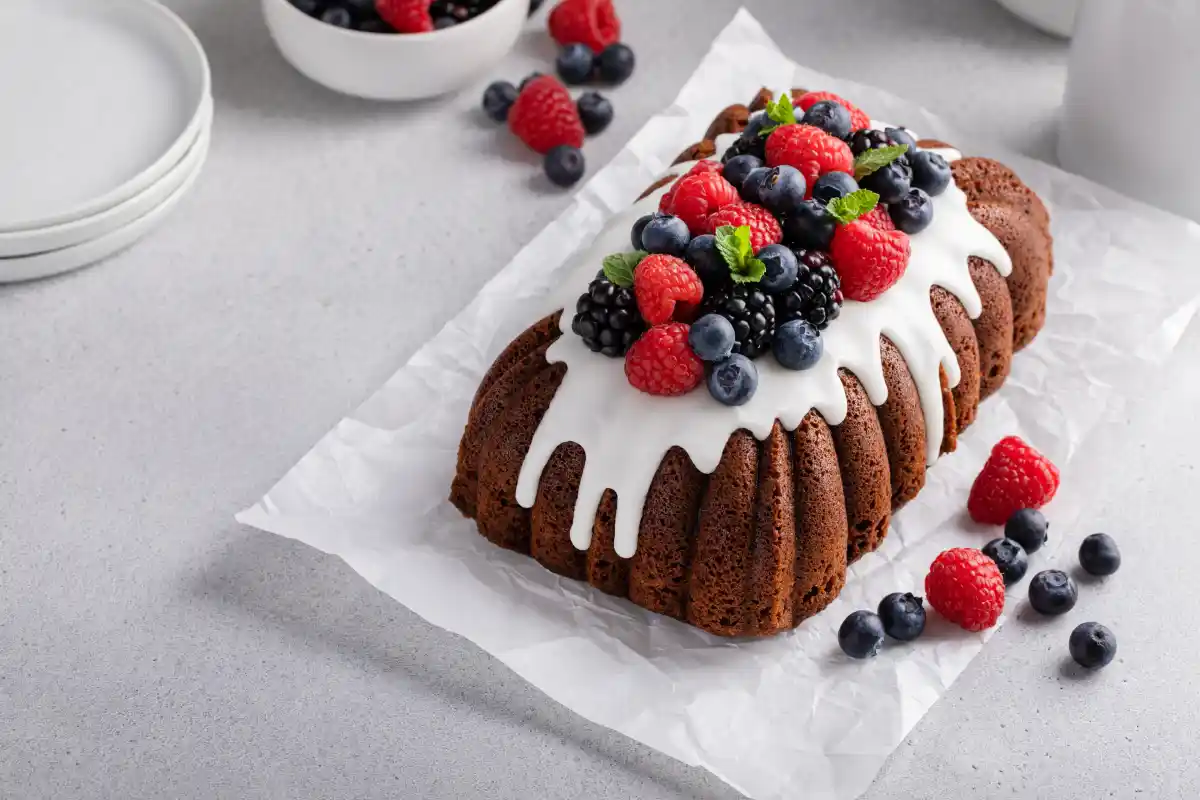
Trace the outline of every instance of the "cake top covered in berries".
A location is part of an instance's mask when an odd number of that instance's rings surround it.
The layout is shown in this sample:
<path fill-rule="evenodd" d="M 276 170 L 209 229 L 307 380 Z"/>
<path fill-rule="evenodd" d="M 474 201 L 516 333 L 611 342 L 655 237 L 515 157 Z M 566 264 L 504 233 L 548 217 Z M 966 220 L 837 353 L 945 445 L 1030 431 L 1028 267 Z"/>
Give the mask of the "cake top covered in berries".
<path fill-rule="evenodd" d="M 972 217 L 941 153 L 919 149 L 909 131 L 874 123 L 855 105 L 828 92 L 813 92 L 795 100 L 783 94 L 750 119 L 742 134 L 718 137 L 718 156 L 675 169 L 678 179 L 646 197 L 615 219 L 573 263 L 563 294 L 563 328 L 573 331 L 550 346 L 546 359 L 568 365 L 566 376 L 538 429 L 519 477 L 517 500 L 532 506 L 542 469 L 557 446 L 572 440 L 586 451 L 573 543 L 585 549 L 591 536 L 590 514 L 607 488 L 618 492 L 615 550 L 624 557 L 634 553 L 644 495 L 666 450 L 681 446 L 701 471 L 715 470 L 730 434 L 741 428 L 764 440 L 777 422 L 791 431 L 814 409 L 831 425 L 840 424 L 848 410 L 840 369 L 856 375 L 874 405 L 886 403 L 887 389 L 880 360 L 880 337 L 886 335 L 904 356 L 918 391 L 926 422 L 927 461 L 937 459 L 943 425 L 941 373 L 955 386 L 960 378 L 957 359 L 931 308 L 930 289 L 938 285 L 958 298 L 972 318 L 983 311 L 967 265 L 972 255 L 985 259 L 1006 275 L 1012 268 L 1004 247 Z"/>

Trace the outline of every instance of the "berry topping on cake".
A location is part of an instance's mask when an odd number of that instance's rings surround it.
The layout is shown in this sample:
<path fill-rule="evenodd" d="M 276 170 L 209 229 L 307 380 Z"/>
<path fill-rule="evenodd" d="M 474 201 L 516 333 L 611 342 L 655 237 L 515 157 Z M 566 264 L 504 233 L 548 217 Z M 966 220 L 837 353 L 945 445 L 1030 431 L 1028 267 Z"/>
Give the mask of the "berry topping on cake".
<path fill-rule="evenodd" d="M 641 234 L 642 249 L 650 253 L 683 257 L 691 238 L 687 224 L 679 218 L 672 215 L 660 213 L 653 216 L 645 225 Z"/>
<path fill-rule="evenodd" d="M 714 171 L 703 171 L 687 175 L 680 179 L 672 191 L 664 196 L 660 209 L 665 212 L 677 216 L 685 222 L 692 235 L 712 232 L 708 226 L 708 218 L 714 213 L 740 200 L 737 189 L 719 173 Z M 700 162 L 710 164 L 716 162 Z"/>
<path fill-rule="evenodd" d="M 733 327 L 727 319 L 715 314 L 706 314 L 690 326 L 689 343 L 695 353 L 704 362 L 714 362 L 722 360 L 731 355 L 736 342 Z"/>
<path fill-rule="evenodd" d="M 689 325 L 673 322 L 652 327 L 647 331 L 630 347 L 625 359 L 625 373 L 630 384 L 641 391 L 657 396 L 677 396 L 692 391 L 704 380 L 704 365 L 688 345 Z"/>
<path fill-rule="evenodd" d="M 778 218 L 794 213 L 805 200 L 807 187 L 805 177 L 794 167 L 783 165 L 775 167 L 755 170 L 747 179 L 743 187 L 743 196 L 747 201 L 761 205 Z"/>
<path fill-rule="evenodd" d="M 931 196 L 936 196 L 942 193 L 949 185 L 952 179 L 951 166 L 941 154 L 923 150 L 914 153 L 909 156 L 909 161 L 912 172 L 912 186 L 921 189 Z"/>
<path fill-rule="evenodd" d="M 709 295 L 704 304 L 704 311 L 725 317 L 733 326 L 736 343 L 732 351 L 754 360 L 770 350 L 776 326 L 776 312 L 772 298 L 754 283 L 736 283 L 728 288 Z"/>
<path fill-rule="evenodd" d="M 931 606 L 946 619 L 969 631 L 980 631 L 994 626 L 1002 613 L 1005 600 L 1004 580 L 995 562 L 980 551 L 972 548 L 953 548 L 943 552 L 935 559 L 925 580 L 926 598 Z"/>
<path fill-rule="evenodd" d="M 884 132 L 887 137 L 892 143 L 900 145 L 906 145 L 911 153 L 915 153 L 917 149 L 917 144 L 915 139 L 909 131 L 903 127 L 886 127 Z"/>
<path fill-rule="evenodd" d="M 614 85 L 622 83 L 630 77 L 634 71 L 636 63 L 635 53 L 628 45 L 621 43 L 614 43 L 603 49 L 597 57 L 596 62 L 597 73 L 603 82 Z"/>
<path fill-rule="evenodd" d="M 710 371 L 707 383 L 711 395 L 722 404 L 729 406 L 743 405 L 751 399 L 756 391 L 759 378 L 757 368 L 752 361 L 743 355 L 734 354 L 714 364 Z"/>
<path fill-rule="evenodd" d="M 547 152 L 544 158 L 544 171 L 550 181 L 558 186 L 568 187 L 579 181 L 585 173 L 586 165 L 582 151 L 578 148 L 568 145 L 559 145 Z"/>
<path fill-rule="evenodd" d="M 1119 568 L 1121 563 L 1121 555 L 1115 540 L 1106 533 L 1097 533 L 1087 536 L 1081 543 L 1078 555 L 1081 567 L 1089 574 L 1097 576 L 1106 576 L 1114 574 Z"/>
<path fill-rule="evenodd" d="M 767 163 L 772 166 L 788 165 L 798 169 L 804 176 L 809 187 L 814 186 L 821 175 L 830 172 L 853 172 L 854 158 L 847 143 L 819 129 L 806 125 L 784 125 L 769 134 L 766 147 Z"/>
<path fill-rule="evenodd" d="M 896 228 L 910 235 L 914 235 L 924 230 L 932 223 L 934 211 L 932 200 L 926 192 L 918 188 L 912 188 L 897 202 L 888 207 L 888 213 Z"/>
<path fill-rule="evenodd" d="M 825 205 L 815 200 L 807 200 L 798 210 L 783 222 L 783 230 L 786 243 L 790 246 L 799 249 L 828 251 L 836 229 L 836 220 L 828 211 Z"/>
<path fill-rule="evenodd" d="M 772 349 L 777 362 L 787 370 L 806 370 L 816 365 L 823 354 L 823 341 L 817 328 L 804 319 L 795 319 L 777 326 L 772 342 Z"/>
<path fill-rule="evenodd" d="M 997 443 L 972 487 L 968 502 L 969 513 L 976 522 L 995 525 L 1004 524 L 1012 514 L 1021 509 L 1037 509 L 1049 502 L 1057 491 L 1060 479 L 1058 470 L 1047 458 L 1016 436 L 1009 436 Z"/>
<path fill-rule="evenodd" d="M 573 332 L 582 338 L 588 348 L 609 357 L 622 357 L 646 328 L 640 315 L 633 290 L 628 286 L 622 286 L 610 281 L 602 271 L 579 299 L 571 326 Z"/>
<path fill-rule="evenodd" d="M 1049 523 L 1043 514 L 1037 509 L 1027 508 L 1015 511 L 1005 523 L 1004 533 L 1005 537 L 1018 542 L 1029 553 L 1033 553 L 1039 550 L 1048 540 L 1048 533 Z"/>
<path fill-rule="evenodd" d="M 511 130 L 532 149 L 543 154 L 560 145 L 568 145 L 578 148 L 583 146 L 585 131 L 574 102 L 565 86 L 550 76 L 540 76 L 530 81 L 525 85 L 508 113 L 508 123 Z"/>
<path fill-rule="evenodd" d="M 812 199 L 825 204 L 836 198 L 844 197 L 857 191 L 859 187 L 853 176 L 845 172 L 830 172 L 821 176 L 813 186 Z"/>
<path fill-rule="evenodd" d="M 814 91 L 805 94 L 798 98 L 796 105 L 806 112 L 819 102 L 830 101 L 837 103 L 849 112 L 851 120 L 851 130 L 858 130 L 870 128 L 870 120 L 869 116 L 852 103 L 831 92 L 823 91 Z"/>
<path fill-rule="evenodd" d="M 760 284 L 764 290 L 773 293 L 781 292 L 792 287 L 795 283 L 798 271 L 798 260 L 795 253 L 790 249 L 780 244 L 774 244 L 766 247 L 756 253 L 755 257 L 764 264 L 765 271 L 763 276 L 760 280 Z"/>
<path fill-rule="evenodd" d="M 839 646 L 846 655 L 856 659 L 864 659 L 876 656 L 883 644 L 885 635 L 883 623 L 877 614 L 864 610 L 859 610 L 850 614 L 839 627 L 838 636 Z"/>
<path fill-rule="evenodd" d="M 718 248 L 716 236 L 712 234 L 703 234 L 692 239 L 687 248 L 684 259 L 694 269 L 704 285 L 706 292 L 727 286 L 731 282 L 730 269 Z"/>
<path fill-rule="evenodd" d="M 833 200 L 827 206 L 830 213 L 840 222 L 829 250 L 833 264 L 840 278 L 842 291 L 845 297 L 857 301 L 868 302 L 875 299 L 898 281 L 907 268 L 911 247 L 907 235 L 898 231 L 880 230 L 860 217 L 873 210 L 879 198 L 871 191 L 861 190 L 846 197 Z"/>
<path fill-rule="evenodd" d="M 601 132 L 608 127 L 614 117 L 614 110 L 610 101 L 597 92 L 584 92 L 577 101 L 577 109 L 582 123 L 587 133 L 593 135 Z"/>
<path fill-rule="evenodd" d="M 586 83 L 592 75 L 594 69 L 595 53 L 588 45 L 581 43 L 573 43 L 563 47 L 557 56 L 555 64 L 557 73 L 566 84 L 575 85 Z"/>
<path fill-rule="evenodd" d="M 507 81 L 496 81 L 489 85 L 485 91 L 482 102 L 482 106 L 487 116 L 495 122 L 505 122 L 511 108 L 518 96 L 518 89 Z"/>
<path fill-rule="evenodd" d="M 989 542 L 982 548 L 982 552 L 994 561 L 1002 574 L 1006 587 L 1021 580 L 1027 572 L 1028 566 L 1028 557 L 1025 551 L 1018 542 L 1007 538 L 998 538 Z"/>
<path fill-rule="evenodd" d="M 782 230 L 778 221 L 769 211 L 760 206 L 743 202 L 738 202 L 726 206 L 709 216 L 705 232 L 716 233 L 720 227 L 730 226 L 736 228 L 747 226 L 749 230 L 749 242 L 754 251 L 764 248 L 768 245 L 782 242 Z"/>
<path fill-rule="evenodd" d="M 741 134 L 730 146 L 722 156 L 722 161 L 726 163 L 741 155 L 751 155 L 765 162 L 765 155 L 766 137 L 761 133 L 773 124 L 765 112 L 758 112 L 750 116 L 746 127 Z"/>
<path fill-rule="evenodd" d="M 883 131 L 868 128 L 857 130 L 849 137 L 848 142 L 852 152 L 856 157 L 871 149 L 880 149 L 894 144 Z"/>
<path fill-rule="evenodd" d="M 819 330 L 823 330 L 839 316 L 844 301 L 840 280 L 827 254 L 816 250 L 796 250 L 798 265 L 796 279 L 791 287 L 775 295 L 775 303 L 779 324 L 799 319 L 805 320 Z"/>
<path fill-rule="evenodd" d="M 1075 606 L 1078 598 L 1077 586 L 1067 573 L 1060 570 L 1051 569 L 1037 573 L 1033 578 L 1029 587 L 1029 601 L 1034 610 L 1044 615 L 1055 616 L 1068 612 Z"/>
<path fill-rule="evenodd" d="M 433 19 L 429 11 L 430 3 L 426 0 L 376 0 L 375 6 L 379 16 L 399 33 L 422 33 L 434 31 Z"/>
<path fill-rule="evenodd" d="M 820 129 L 840 139 L 845 139 L 851 134 L 852 124 L 850 112 L 840 103 L 830 100 L 823 100 L 815 103 L 806 109 L 800 122 Z"/>
<path fill-rule="evenodd" d="M 907 145 L 890 145 L 886 147 L 868 150 L 855 157 L 854 174 L 860 186 L 874 192 L 880 196 L 881 202 L 889 204 L 899 202 L 911 187 L 912 171 L 905 156 Z"/>
<path fill-rule="evenodd" d="M 703 285 L 696 273 L 682 259 L 673 256 L 657 254 L 649 255 L 640 262 L 633 273 L 634 289 L 638 306 L 643 318 L 652 326 L 674 320 L 690 321 L 704 297 Z M 653 221 L 647 230 L 654 226 Z"/>
<path fill-rule="evenodd" d="M 548 28 L 551 36 L 562 46 L 579 43 L 587 46 L 597 53 L 620 40 L 621 24 L 611 0 L 564 0 L 551 11 L 548 21 Z"/>
<path fill-rule="evenodd" d="M 1091 669 L 1099 669 L 1111 663 L 1117 653 L 1117 644 L 1115 636 L 1111 630 L 1102 624 L 1094 622 L 1085 622 L 1076 627 L 1072 632 L 1069 639 L 1069 651 L 1074 661 L 1084 668 Z"/>
<path fill-rule="evenodd" d="M 922 599 L 910 593 L 897 593 L 886 595 L 879 605 L 877 611 L 887 635 L 900 641 L 912 641 L 919 637 L 924 630 L 926 622 L 926 614 Z"/>
<path fill-rule="evenodd" d="M 727 180 L 740 191 L 748 176 L 756 170 L 765 166 L 763 160 L 756 155 L 744 154 L 732 158 L 724 162 L 724 175 Z"/>

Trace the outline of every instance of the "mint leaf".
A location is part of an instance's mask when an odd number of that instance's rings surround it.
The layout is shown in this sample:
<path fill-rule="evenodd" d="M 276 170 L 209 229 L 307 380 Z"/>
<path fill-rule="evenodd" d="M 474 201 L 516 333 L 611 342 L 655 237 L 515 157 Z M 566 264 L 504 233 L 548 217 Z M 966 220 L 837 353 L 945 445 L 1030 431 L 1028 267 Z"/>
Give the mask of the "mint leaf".
<path fill-rule="evenodd" d="M 759 135 L 768 135 L 780 126 L 797 123 L 794 106 L 788 94 L 784 93 L 776 100 L 768 102 L 766 112 L 769 119 L 777 124 L 766 126 L 761 130 Z"/>
<path fill-rule="evenodd" d="M 633 286 L 633 274 L 636 267 L 648 254 L 642 250 L 633 252 L 613 254 L 603 258 L 603 270 L 606 278 L 615 285 L 625 288 Z"/>
<path fill-rule="evenodd" d="M 722 226 L 716 231 L 717 248 L 730 269 L 731 277 L 736 283 L 759 282 L 765 273 L 765 264 L 755 257 L 751 241 L 751 229 L 747 224 L 736 228 L 732 226 Z"/>
<path fill-rule="evenodd" d="M 829 213 L 842 223 L 847 224 L 870 212 L 878 205 L 879 195 L 871 190 L 860 189 L 844 197 L 832 199 L 826 206 Z"/>
<path fill-rule="evenodd" d="M 857 156 L 854 163 L 854 178 L 859 180 L 891 163 L 905 154 L 908 150 L 908 145 L 900 144 L 865 151 Z"/>

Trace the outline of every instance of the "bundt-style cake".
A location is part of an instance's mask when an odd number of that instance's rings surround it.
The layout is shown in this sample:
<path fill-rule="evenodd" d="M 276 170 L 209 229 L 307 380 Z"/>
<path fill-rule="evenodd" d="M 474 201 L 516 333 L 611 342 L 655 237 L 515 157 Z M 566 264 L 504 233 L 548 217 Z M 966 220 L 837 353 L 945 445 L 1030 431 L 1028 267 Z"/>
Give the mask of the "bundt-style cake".
<path fill-rule="evenodd" d="M 562 311 L 537 321 L 507 346 L 480 382 L 462 437 L 450 499 L 491 543 L 532 556 L 548 569 L 721 636 L 766 636 L 793 628 L 831 603 L 844 584 L 848 564 L 877 548 L 887 533 L 891 515 L 923 489 L 926 470 L 975 419 L 980 403 L 1004 384 L 1015 351 L 1030 343 L 1043 325 L 1052 246 L 1048 212 L 1038 197 L 1009 168 L 986 158 L 964 158 L 941 142 L 911 139 L 903 128 L 853 138 L 836 108 L 811 117 L 809 109 L 823 100 L 862 113 L 835 95 L 794 90 L 798 109 L 785 108 L 765 89 L 750 106 L 734 105 L 722 112 L 703 141 L 685 150 L 675 168 L 573 260 Z M 702 254 L 675 252 L 643 232 L 674 209 L 682 177 L 735 169 L 738 154 L 763 159 L 771 125 L 819 126 L 829 158 L 854 157 L 853 175 L 872 186 L 861 151 L 882 148 L 899 178 L 912 177 L 917 152 L 932 151 L 923 161 L 949 169 L 953 179 L 931 188 L 913 208 L 858 213 L 847 207 L 875 193 L 859 191 L 814 205 L 812 180 L 828 170 L 810 172 L 805 206 L 779 216 L 782 226 L 758 219 L 736 198 L 750 237 L 777 229 L 798 258 L 797 304 L 823 292 L 823 301 L 798 310 L 802 347 L 820 339 L 815 362 L 797 370 L 778 349 L 751 362 L 738 354 L 740 317 L 730 317 L 736 340 L 720 362 L 700 362 L 705 345 L 693 335 L 712 295 L 758 323 L 750 296 L 757 286 L 768 302 L 786 255 L 737 256 L 734 226 L 709 231 L 733 273 L 718 286 Z M 905 257 L 907 267 L 881 295 L 850 288 L 853 269 L 884 269 L 888 256 L 851 264 L 852 237 L 858 235 Z M 838 230 L 827 254 L 791 241 L 793 216 L 827 212 L 838 217 Z M 661 285 L 642 286 L 643 251 L 624 256 L 625 278 L 619 253 L 629 250 L 631 228 L 634 245 L 651 241 L 665 263 L 695 266 Z M 678 301 L 670 320 L 646 306 L 654 290 Z M 725 187 L 707 178 L 706 200 L 715 208 Z M 716 246 L 694 228 L 683 237 L 699 248 Z M 782 304 L 767 325 L 783 340 Z M 699 277 L 707 301 L 695 303 Z M 678 219 L 657 226 L 670 234 Z M 761 287 L 752 275 L 764 263 Z M 664 371 L 647 380 L 643 369 Z M 791 130 L 792 138 L 818 134 Z"/>

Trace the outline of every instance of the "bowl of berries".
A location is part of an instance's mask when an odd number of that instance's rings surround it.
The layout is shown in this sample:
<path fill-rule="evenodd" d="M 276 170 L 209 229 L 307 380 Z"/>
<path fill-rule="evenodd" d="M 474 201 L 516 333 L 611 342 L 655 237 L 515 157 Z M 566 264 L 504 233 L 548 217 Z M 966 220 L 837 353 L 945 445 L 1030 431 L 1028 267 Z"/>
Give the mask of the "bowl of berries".
<path fill-rule="evenodd" d="M 305 76 L 334 91 L 373 100 L 413 100 L 439 96 L 463 87 L 488 71 L 511 50 L 528 15 L 531 0 L 262 0 L 263 12 L 271 35 L 285 59 Z"/>

